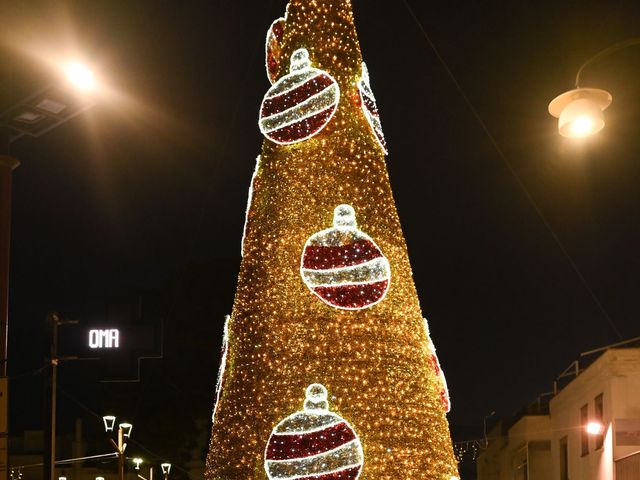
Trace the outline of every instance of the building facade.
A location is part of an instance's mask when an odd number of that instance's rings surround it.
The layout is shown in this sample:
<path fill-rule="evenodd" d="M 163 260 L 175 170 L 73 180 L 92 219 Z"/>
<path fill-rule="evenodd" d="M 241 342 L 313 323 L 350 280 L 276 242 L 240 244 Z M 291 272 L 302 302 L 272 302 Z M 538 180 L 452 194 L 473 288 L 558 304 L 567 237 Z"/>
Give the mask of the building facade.
<path fill-rule="evenodd" d="M 640 480 L 640 348 L 608 348 L 587 367 L 581 370 L 579 361 L 572 363 L 574 378 L 559 390 L 557 381 L 554 387 L 555 391 L 549 401 L 532 413 L 531 409 L 508 425 L 501 423 L 489 434 L 487 448 L 478 456 L 478 480 Z M 566 378 L 568 370 L 560 376 Z"/>

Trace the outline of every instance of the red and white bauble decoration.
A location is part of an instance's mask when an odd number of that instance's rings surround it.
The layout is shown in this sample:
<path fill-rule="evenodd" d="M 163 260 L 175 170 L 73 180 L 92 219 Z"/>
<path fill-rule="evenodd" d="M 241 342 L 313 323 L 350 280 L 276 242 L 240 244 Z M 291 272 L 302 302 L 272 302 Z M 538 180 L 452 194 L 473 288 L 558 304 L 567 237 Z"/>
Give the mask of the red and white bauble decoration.
<path fill-rule="evenodd" d="M 328 409 L 327 390 L 322 384 L 312 384 L 307 387 L 304 409 L 289 416 L 277 424 L 270 435 L 265 451 L 265 469 L 269 480 L 357 480 L 362 470 L 364 459 L 363 449 L 357 434 L 348 422 Z"/>
<path fill-rule="evenodd" d="M 333 227 L 316 233 L 309 238 L 304 247 L 301 260 L 301 275 L 308 288 L 326 304 L 340 309 L 357 310 L 373 306 L 384 298 L 389 288 L 391 275 L 389 262 L 375 242 L 357 227 L 354 209 L 349 205 L 343 204 L 335 208 L 334 213 Z"/>
<path fill-rule="evenodd" d="M 275 20 L 271 25 L 267 33 L 265 48 L 265 58 L 267 75 L 271 84 L 275 83 L 280 60 L 282 41 L 284 34 L 284 29 L 286 18 L 286 14 L 285 17 L 281 17 Z"/>
<path fill-rule="evenodd" d="M 293 144 L 307 139 L 317 134 L 327 125 L 337 110 L 340 94 L 339 86 L 335 79 L 325 71 L 312 67 L 307 50 L 303 48 L 295 51 L 291 58 L 290 73 L 281 78 L 269 89 L 262 102 L 260 110 L 259 127 L 261 132 L 270 140 L 279 144 Z"/>
<path fill-rule="evenodd" d="M 427 352 L 432 370 L 438 378 L 440 399 L 445 410 L 448 413 L 451 409 L 451 402 L 446 379 L 444 373 L 441 368 L 436 352 L 435 347 L 431 339 L 427 320 L 425 317 L 424 322 L 428 344 L 427 345 Z"/>
<path fill-rule="evenodd" d="M 375 136 L 377 141 L 385 153 L 388 153 L 385 139 L 383 133 L 379 114 L 375 98 L 370 86 L 370 82 L 368 70 L 365 63 L 362 61 L 362 69 L 361 78 L 358 82 L 358 86 L 362 110 Z"/>

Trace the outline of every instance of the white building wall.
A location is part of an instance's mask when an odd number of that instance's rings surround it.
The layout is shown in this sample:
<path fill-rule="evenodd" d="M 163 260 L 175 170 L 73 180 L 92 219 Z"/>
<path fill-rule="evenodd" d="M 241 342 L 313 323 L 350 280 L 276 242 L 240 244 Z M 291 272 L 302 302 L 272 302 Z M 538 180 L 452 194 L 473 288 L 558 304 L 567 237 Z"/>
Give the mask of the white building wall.
<path fill-rule="evenodd" d="M 590 480 L 614 480 L 614 459 L 640 449 L 640 447 L 619 447 L 614 450 L 614 419 L 619 418 L 640 418 L 640 349 L 613 349 L 606 352 L 550 401 L 550 413 L 552 436 L 551 449 L 552 468 L 551 480 L 560 480 L 560 440 L 566 435 L 568 440 L 568 457 L 569 479 Z M 599 394 L 603 394 L 605 436 L 603 447 L 596 450 L 596 436 L 589 436 L 589 452 L 583 456 L 581 451 L 581 435 L 583 430 L 581 425 L 580 410 L 583 405 L 588 404 L 589 421 L 595 420 L 595 399 Z"/>
<path fill-rule="evenodd" d="M 549 402 L 550 416 L 524 416 L 509 429 L 508 435 L 493 439 L 488 448 L 478 457 L 478 480 L 519 480 L 517 467 L 527 458 L 529 480 L 561 480 L 561 439 L 567 437 L 568 480 L 615 480 L 615 461 L 640 451 L 640 347 L 607 350 L 591 365 L 573 380 Z M 581 418 L 581 407 L 588 404 L 588 421 L 596 421 L 595 398 L 603 394 L 603 407 L 604 441 L 601 448 L 596 448 L 596 436 L 589 436 L 589 453 L 582 454 L 581 440 L 583 429 Z M 616 432 L 622 424 L 631 433 L 626 441 L 635 445 L 617 445 Z"/>
<path fill-rule="evenodd" d="M 488 447 L 479 457 L 477 462 L 478 472 L 478 480 L 525 480 L 549 480 L 548 474 L 550 462 L 549 453 L 550 425 L 548 416 L 541 415 L 539 416 L 523 416 L 510 428 L 506 437 L 493 438 Z"/>

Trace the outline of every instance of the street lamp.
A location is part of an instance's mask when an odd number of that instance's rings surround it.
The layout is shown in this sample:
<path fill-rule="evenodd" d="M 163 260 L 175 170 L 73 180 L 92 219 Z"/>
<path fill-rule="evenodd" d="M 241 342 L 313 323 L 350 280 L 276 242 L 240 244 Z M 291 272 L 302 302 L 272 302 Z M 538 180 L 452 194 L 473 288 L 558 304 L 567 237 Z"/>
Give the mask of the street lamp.
<path fill-rule="evenodd" d="M 585 427 L 586 432 L 590 435 L 601 435 L 604 431 L 604 426 L 601 422 L 593 421 L 592 421 L 587 423 Z"/>
<path fill-rule="evenodd" d="M 81 91 L 88 91 L 93 90 L 96 86 L 96 80 L 92 71 L 87 66 L 77 62 L 70 62 L 64 66 L 64 72 L 70 84 Z"/>
<path fill-rule="evenodd" d="M 77 324 L 78 320 L 67 320 L 61 319 L 57 313 L 53 312 L 47 315 L 46 322 L 46 327 L 50 334 L 50 351 L 47 359 L 50 369 L 50 374 L 47 380 L 47 393 L 46 404 L 48 404 L 50 411 L 50 419 L 47 429 L 47 436 L 45 440 L 46 447 L 44 456 L 45 472 L 48 470 L 47 477 L 51 480 L 55 479 L 56 434 L 57 404 L 57 368 L 61 361 L 77 359 L 77 357 L 62 357 L 58 355 L 58 327 L 66 325 Z"/>
<path fill-rule="evenodd" d="M 112 438 L 108 438 L 115 449 L 118 457 L 119 469 L 119 476 L 120 480 L 124 480 L 125 453 L 126 445 L 126 439 L 130 438 L 131 432 L 133 427 L 131 423 L 123 422 L 118 425 L 117 434 L 117 441 Z M 105 428 L 105 432 L 109 433 L 114 431 L 114 428 L 116 417 L 112 415 L 107 415 L 102 417 Z"/>
<path fill-rule="evenodd" d="M 70 94 L 68 88 L 62 88 L 58 85 L 52 84 L 24 99 L 9 109 L 0 113 L 0 398 L 8 398 L 8 328 L 9 324 L 8 307 L 8 293 L 10 246 L 12 172 L 20 163 L 10 155 L 10 143 L 25 135 L 39 136 L 55 128 L 93 106 L 94 100 L 86 95 L 82 96 Z M 86 92 L 97 85 L 93 73 L 85 67 L 77 63 L 72 65 L 67 70 L 67 78 L 76 91 Z M 0 415 L 0 438 L 8 436 L 8 408 L 1 408 Z M 45 455 L 51 457 L 45 459 L 49 466 L 48 480 L 54 480 L 55 452 L 50 450 Z M 7 449 L 0 449 L 0 465 L 8 465 Z M 52 414 L 52 449 L 55 449 L 55 410 Z M 55 398 L 51 404 L 55 409 Z M 55 386 L 55 381 L 50 378 L 51 383 Z"/>
<path fill-rule="evenodd" d="M 112 415 L 105 415 L 107 416 L 103 416 L 103 421 L 105 429 L 105 432 L 109 432 L 114 430 L 115 420 L 116 422 L 116 417 Z"/>
<path fill-rule="evenodd" d="M 592 88 L 576 88 L 557 96 L 549 105 L 548 110 L 551 115 L 558 118 L 558 130 L 562 136 L 570 138 L 582 138 L 595 134 L 604 128 L 605 124 L 603 111 L 612 103 L 612 95 L 605 90 Z"/>
<path fill-rule="evenodd" d="M 171 467 L 171 463 L 166 463 L 166 462 L 161 464 L 161 467 L 164 478 L 164 480 L 168 480 L 168 477 L 170 473 Z"/>
<path fill-rule="evenodd" d="M 558 118 L 558 128 L 560 135 L 570 138 L 582 138 L 593 135 L 605 127 L 604 110 L 609 107 L 612 102 L 612 95 L 607 91 L 602 89 L 581 87 L 581 77 L 585 68 L 616 52 L 628 47 L 640 44 L 640 38 L 631 38 L 608 47 L 590 58 L 580 67 L 576 76 L 575 84 L 576 88 L 563 93 L 552 100 L 547 108 L 551 115 Z"/>

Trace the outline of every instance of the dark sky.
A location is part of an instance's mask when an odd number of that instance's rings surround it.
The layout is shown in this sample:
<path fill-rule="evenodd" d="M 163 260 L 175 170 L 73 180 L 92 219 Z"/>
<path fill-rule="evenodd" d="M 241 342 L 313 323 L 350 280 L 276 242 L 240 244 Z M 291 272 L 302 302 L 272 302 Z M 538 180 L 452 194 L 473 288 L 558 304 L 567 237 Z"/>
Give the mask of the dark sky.
<path fill-rule="evenodd" d="M 640 138 L 637 125 L 640 120 L 640 46 L 616 54 L 585 71 L 584 84 L 612 91 L 614 101 L 607 113 L 607 127 L 596 139 L 575 143 L 560 138 L 546 108 L 553 96 L 571 88 L 580 63 L 612 43 L 640 35 L 640 4 L 636 1 L 519 1 L 431 2 L 408 0 L 424 27 L 537 207 L 529 200 L 432 51 L 402 1 L 354 0 L 355 19 L 389 147 L 388 167 L 422 305 L 451 390 L 453 425 L 479 425 L 490 410 L 506 417 L 551 387 L 552 381 L 580 352 L 620 340 L 610 322 L 625 339 L 640 335 L 637 313 L 640 294 Z M 22 163 L 14 177 L 10 368 L 13 374 L 39 366 L 42 355 L 31 344 L 49 307 L 87 316 L 123 291 L 165 289 L 188 265 L 208 265 L 215 287 L 233 292 L 235 268 L 216 269 L 219 259 L 237 268 L 248 185 L 262 139 L 257 127 L 258 105 L 269 86 L 264 69 L 264 35 L 271 21 L 284 13 L 285 1 L 30 1 L 9 0 L 0 6 L 1 36 L 11 71 L 2 89 L 16 100 L 47 81 L 48 70 L 27 53 L 44 44 L 52 51 L 75 45 L 98 67 L 100 77 L 129 101 L 104 98 L 93 109 L 43 137 L 16 141 L 11 151 Z M 231 299 L 212 314 L 193 317 L 185 330 L 212 324 L 208 364 L 217 362 L 223 317 L 231 308 Z M 537 213 L 538 208 L 607 314 L 601 310 Z M 202 377 L 202 390 L 214 391 L 214 371 Z"/>

